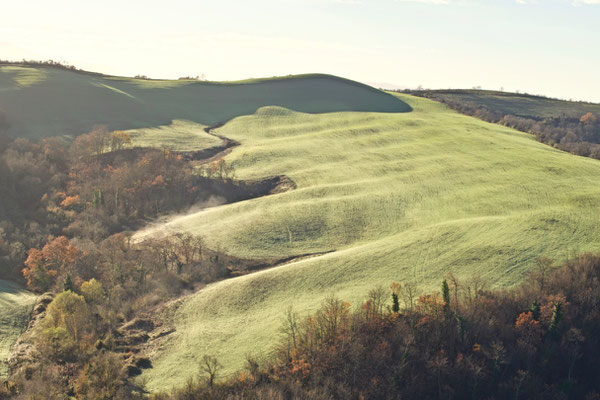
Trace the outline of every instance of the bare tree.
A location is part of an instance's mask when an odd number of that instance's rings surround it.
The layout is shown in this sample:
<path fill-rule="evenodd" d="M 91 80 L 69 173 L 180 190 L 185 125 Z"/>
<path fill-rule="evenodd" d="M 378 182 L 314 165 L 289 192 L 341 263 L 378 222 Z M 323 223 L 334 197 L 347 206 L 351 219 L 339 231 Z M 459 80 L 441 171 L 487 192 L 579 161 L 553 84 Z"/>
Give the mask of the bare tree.
<path fill-rule="evenodd" d="M 207 380 L 209 386 L 213 386 L 215 380 L 218 374 L 222 367 L 218 360 L 215 356 L 208 355 L 204 355 L 200 364 L 201 370 L 209 376 Z"/>
<path fill-rule="evenodd" d="M 296 340 L 298 332 L 298 314 L 294 311 L 292 306 L 289 306 L 286 311 L 284 319 L 281 326 L 280 331 L 287 339 L 287 348 L 286 350 L 288 354 L 295 348 L 298 346 Z"/>
<path fill-rule="evenodd" d="M 406 309 L 410 310 L 412 312 L 414 309 L 415 302 L 419 295 L 418 288 L 417 284 L 413 281 L 404 284 L 402 292 L 402 298 Z"/>

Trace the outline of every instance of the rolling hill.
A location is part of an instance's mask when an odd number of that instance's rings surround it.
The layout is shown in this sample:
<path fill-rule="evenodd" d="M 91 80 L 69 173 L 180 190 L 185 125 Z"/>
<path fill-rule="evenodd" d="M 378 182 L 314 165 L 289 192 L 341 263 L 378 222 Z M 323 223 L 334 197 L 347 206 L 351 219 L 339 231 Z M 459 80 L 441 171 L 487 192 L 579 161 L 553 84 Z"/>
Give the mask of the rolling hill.
<path fill-rule="evenodd" d="M 417 91 L 407 91 L 407 93 L 431 99 L 446 104 L 451 108 L 464 114 L 476 117 L 485 121 L 496 123 L 528 133 L 533 134 L 539 141 L 554 147 L 577 155 L 600 159 L 600 104 L 566 101 L 525 94 L 499 92 L 479 90 L 419 90 Z"/>
<path fill-rule="evenodd" d="M 588 112 L 600 114 L 600 104 L 581 102 L 569 101 L 519 93 L 515 93 L 483 90 L 463 90 L 456 89 L 452 90 L 432 90 L 414 91 L 415 94 L 444 102 L 453 101 L 470 102 L 477 105 L 483 106 L 495 112 L 536 119 L 548 118 L 565 116 L 578 119 L 584 114 Z"/>
<path fill-rule="evenodd" d="M 221 144 L 221 139 L 206 134 L 205 127 L 226 121 L 240 115 L 251 114 L 264 105 L 277 105 L 309 113 L 348 111 L 408 112 L 410 108 L 406 103 L 388 94 L 359 83 L 332 76 L 315 74 L 289 77 L 224 83 L 200 82 L 191 80 L 167 81 L 122 78 L 50 67 L 35 67 L 24 65 L 0 65 L 0 117 L 5 117 L 9 125 L 8 136 L 35 139 L 61 135 L 73 136 L 90 131 L 97 125 L 105 125 L 110 129 L 134 129 L 132 136 L 135 145 L 174 148 L 181 151 L 192 151 Z M 6 281 L 0 281 L 0 362 L 6 358 L 12 345 L 27 322 L 28 307 L 32 306 L 35 296 Z M 0 364 L 0 376 L 7 371 Z"/>
<path fill-rule="evenodd" d="M 151 355 L 153 368 L 145 371 L 141 378 L 152 391 L 181 385 L 199 372 L 195 367 L 204 353 L 217 356 L 229 374 L 243 365 L 246 354 L 265 352 L 275 341 L 285 309 L 291 305 L 302 313 L 314 310 L 325 297 L 333 293 L 357 305 L 369 289 L 396 281 L 418 283 L 422 289 L 436 289 L 444 275 L 451 272 L 465 280 L 477 275 L 494 287 L 508 287 L 520 282 L 541 255 L 560 260 L 571 254 L 600 248 L 600 161 L 574 156 L 537 142 L 533 136 L 459 114 L 438 103 L 406 95 L 396 95 L 414 109 L 412 113 L 333 113 L 312 115 L 275 107 L 262 107 L 254 115 L 237 117 L 215 132 L 242 143 L 225 158 L 235 166 L 239 178 L 248 179 L 284 174 L 296 181 L 297 190 L 209 209 L 174 219 L 156 230 L 185 231 L 204 236 L 208 245 L 244 258 L 283 257 L 310 253 L 331 252 L 264 271 L 216 283 L 174 305 L 164 313 L 176 331 L 158 344 Z"/>
<path fill-rule="evenodd" d="M 226 83 L 202 82 L 191 80 L 168 81 L 112 77 L 88 72 L 67 70 L 58 68 L 9 65 L 0 66 L 0 108 L 6 115 L 9 125 L 9 136 L 35 139 L 52 136 L 76 135 L 88 132 L 96 125 L 105 125 L 109 130 L 120 129 L 146 128 L 169 124 L 173 120 L 187 120 L 208 126 L 225 122 L 237 116 L 254 113 L 260 106 L 275 105 L 302 112 L 315 113 L 342 111 L 410 112 L 408 105 L 386 93 L 356 82 L 328 75 L 314 74 Z"/>
<path fill-rule="evenodd" d="M 217 355 L 227 374 L 239 369 L 248 353 L 268 352 L 274 341 L 285 309 L 291 305 L 303 314 L 315 309 L 324 298 L 333 293 L 358 305 L 369 289 L 395 281 L 414 282 L 424 290 L 435 289 L 448 271 L 466 280 L 479 275 L 493 286 L 508 287 L 520 282 L 541 255 L 562 260 L 570 254 L 600 248 L 600 162 L 568 154 L 538 142 L 528 134 L 461 115 L 434 101 L 406 95 L 385 93 L 351 81 L 327 75 L 309 75 L 228 83 L 128 79 L 54 68 L 8 65 L 0 67 L 0 107 L 10 123 L 9 135 L 34 139 L 60 135 L 72 136 L 89 131 L 96 125 L 131 130 L 135 145 L 193 151 L 220 144 L 220 138 L 205 133 L 207 127 L 226 123 L 213 132 L 240 143 L 225 159 L 235 167 L 239 179 L 258 179 L 286 174 L 298 185 L 296 190 L 190 213 L 138 234 L 172 231 L 201 235 L 208 246 L 241 258 L 285 258 L 309 254 L 320 254 L 249 275 L 215 283 L 172 304 L 162 316 L 176 331 L 157 342 L 150 355 L 153 366 L 139 378 L 152 391 L 181 385 L 200 371 L 196 367 L 203 354 Z M 0 306 L 4 318 L 0 323 L 0 359 L 15 339 L 33 297 L 8 284 L 0 282 Z M 528 105 L 517 99 L 493 97 L 505 102 L 508 110 L 542 114 L 554 112 L 565 104 Z"/>

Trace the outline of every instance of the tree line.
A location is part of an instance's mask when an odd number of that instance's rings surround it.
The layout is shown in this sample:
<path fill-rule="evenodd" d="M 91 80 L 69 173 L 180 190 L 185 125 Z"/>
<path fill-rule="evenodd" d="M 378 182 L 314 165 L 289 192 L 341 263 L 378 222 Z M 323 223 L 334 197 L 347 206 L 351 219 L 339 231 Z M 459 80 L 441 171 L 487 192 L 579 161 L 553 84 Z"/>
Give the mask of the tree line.
<path fill-rule="evenodd" d="M 424 91 L 407 91 L 407 93 L 432 99 L 443 103 L 458 112 L 478 118 L 488 122 L 500 124 L 515 129 L 532 134 L 541 142 L 571 153 L 600 160 L 600 117 L 596 113 L 584 112 L 578 115 L 558 115 L 544 118 L 506 114 L 487 105 L 474 101 L 463 99 L 458 96 L 450 96 L 440 95 L 433 91 L 422 90 Z"/>
<path fill-rule="evenodd" d="M 525 282 L 511 289 L 491 291 L 480 277 L 462 281 L 450 274 L 441 283 L 439 292 L 420 293 L 412 283 L 393 283 L 389 289 L 377 288 L 371 291 L 363 302 L 353 305 L 336 297 L 329 297 L 315 313 L 302 317 L 290 309 L 282 319 L 282 328 L 274 359 L 261 362 L 249 357 L 244 368 L 233 377 L 218 381 L 220 365 L 214 355 L 207 355 L 198 361 L 196 380 L 176 392 L 151 396 L 155 400 L 232 399 L 546 399 L 600 399 L 600 373 L 597 357 L 600 351 L 600 255 L 585 254 L 556 267 L 548 260 L 542 259 Z"/>
<path fill-rule="evenodd" d="M 14 367 L 11 377 L 0 390 L 0 398 L 63 399 L 69 396 L 85 399 L 128 399 L 179 400 L 210 399 L 459 399 L 468 398 L 505 399 L 600 399 L 600 371 L 596 364 L 600 348 L 600 255 L 586 254 L 558 266 L 542 258 L 525 281 L 512 289 L 489 289 L 489 283 L 479 277 L 461 280 L 450 273 L 441 283 L 439 292 L 423 293 L 413 281 L 392 283 L 388 289 L 381 287 L 371 290 L 362 302 L 352 304 L 334 296 L 328 297 L 316 312 L 303 316 L 291 307 L 281 317 L 281 327 L 275 341 L 273 357 L 248 356 L 245 367 L 231 377 L 223 378 L 219 355 L 205 354 L 189 367 L 196 369 L 197 375 L 181 388 L 168 393 L 148 394 L 130 381 L 132 361 L 136 365 L 151 364 L 148 360 L 119 349 L 118 325 L 148 309 L 148 300 L 156 305 L 173 295 L 177 281 L 168 282 L 158 291 L 147 290 L 148 286 L 160 287 L 162 280 L 144 274 L 178 273 L 177 268 L 183 262 L 186 271 L 201 269 L 203 246 L 190 237 L 171 238 L 174 242 L 167 246 L 148 243 L 146 253 L 118 235 L 101 244 L 89 264 L 80 260 L 91 256 L 70 247 L 61 237 L 41 251 L 40 259 L 56 258 L 55 264 L 81 262 L 62 279 L 56 295 L 45 307 L 43 319 L 33 329 L 31 340 L 34 349 Z M 136 297 L 135 293 L 144 293 L 153 299 Z M 91 270 L 84 276 L 83 264 Z"/>
<path fill-rule="evenodd" d="M 56 61 L 51 59 L 49 60 L 28 60 L 24 59 L 20 61 L 0 60 L 0 65 L 23 65 L 35 67 L 49 67 L 68 70 L 79 70 L 74 66 L 65 62 Z"/>

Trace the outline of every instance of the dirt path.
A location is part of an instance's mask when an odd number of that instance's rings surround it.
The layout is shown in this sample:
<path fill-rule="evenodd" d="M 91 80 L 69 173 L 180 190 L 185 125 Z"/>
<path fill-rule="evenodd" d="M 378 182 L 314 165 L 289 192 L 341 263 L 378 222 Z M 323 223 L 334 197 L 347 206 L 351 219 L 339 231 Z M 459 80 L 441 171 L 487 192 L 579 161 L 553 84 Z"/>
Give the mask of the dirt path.
<path fill-rule="evenodd" d="M 204 128 L 205 133 L 220 139 L 223 143 L 220 145 L 197 151 L 189 152 L 177 152 L 190 161 L 194 161 L 201 165 L 214 162 L 221 159 L 231 152 L 233 148 L 240 145 L 240 142 L 228 138 L 214 133 L 214 130 L 224 125 L 222 124 Z"/>

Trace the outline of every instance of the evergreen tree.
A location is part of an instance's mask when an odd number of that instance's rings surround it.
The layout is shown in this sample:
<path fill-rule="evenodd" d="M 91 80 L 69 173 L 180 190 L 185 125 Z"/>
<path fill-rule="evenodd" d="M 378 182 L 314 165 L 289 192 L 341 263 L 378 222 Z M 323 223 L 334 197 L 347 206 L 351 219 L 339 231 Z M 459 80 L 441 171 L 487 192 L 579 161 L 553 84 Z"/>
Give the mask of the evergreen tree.
<path fill-rule="evenodd" d="M 392 310 L 394 313 L 398 313 L 400 309 L 399 303 L 399 299 L 397 294 L 396 293 L 392 293 L 392 299 L 393 301 Z"/>
<path fill-rule="evenodd" d="M 562 302 L 558 301 L 553 303 L 553 312 L 551 322 L 549 328 L 549 334 L 554 337 L 556 337 L 558 333 L 559 326 L 562 319 Z"/>
<path fill-rule="evenodd" d="M 442 283 L 442 294 L 444 303 L 443 306 L 443 310 L 445 315 L 448 316 L 450 313 L 450 291 L 449 286 L 446 280 L 444 279 Z"/>
<path fill-rule="evenodd" d="M 71 278 L 70 273 L 67 273 L 63 283 L 63 290 L 65 291 L 69 291 L 74 292 L 74 284 Z"/>
<path fill-rule="evenodd" d="M 533 318 L 538 321 L 541 313 L 541 308 L 540 303 L 536 300 L 534 300 L 529 310 L 530 311 L 532 312 Z"/>

